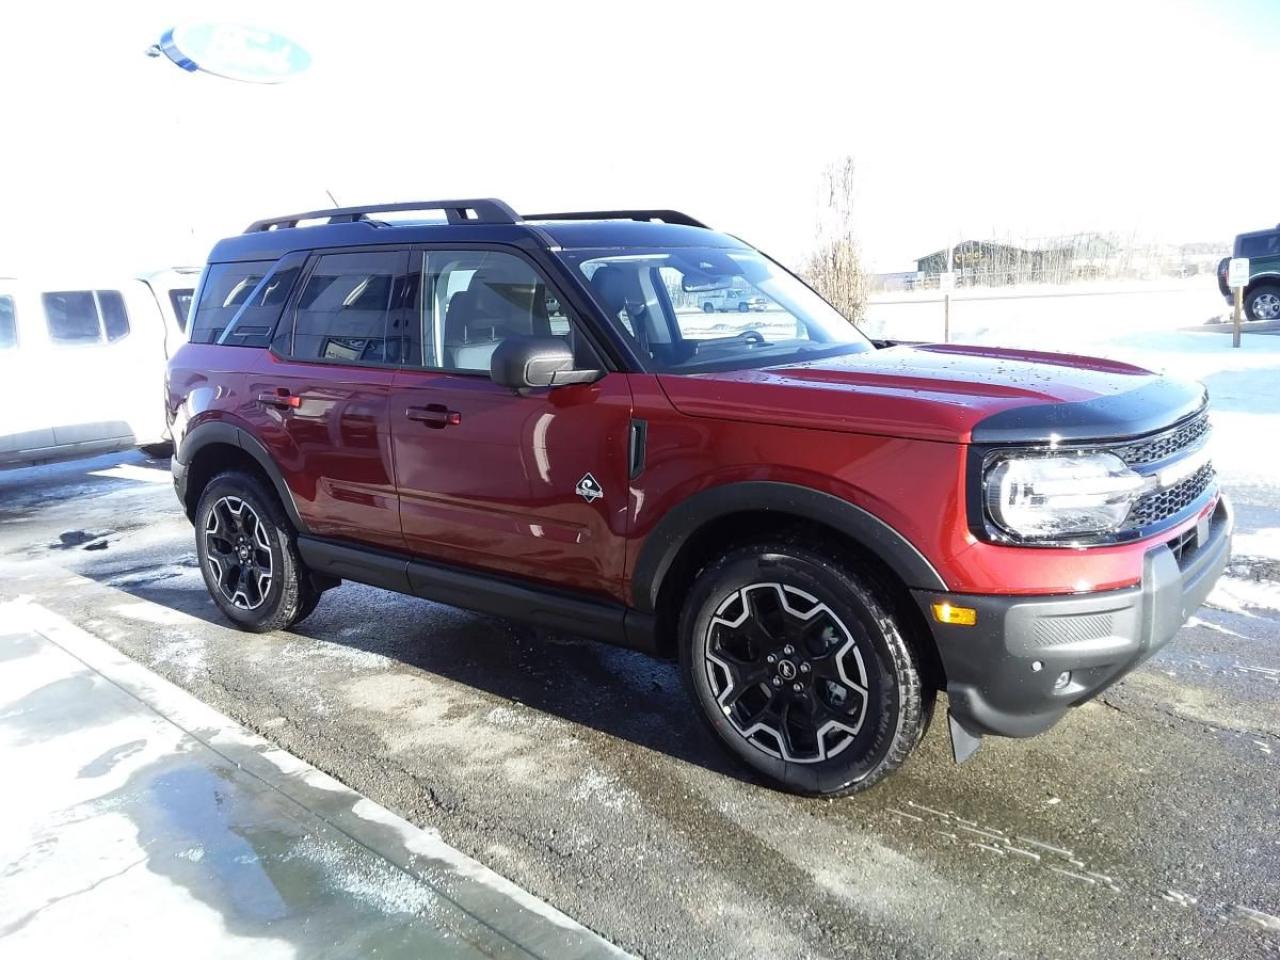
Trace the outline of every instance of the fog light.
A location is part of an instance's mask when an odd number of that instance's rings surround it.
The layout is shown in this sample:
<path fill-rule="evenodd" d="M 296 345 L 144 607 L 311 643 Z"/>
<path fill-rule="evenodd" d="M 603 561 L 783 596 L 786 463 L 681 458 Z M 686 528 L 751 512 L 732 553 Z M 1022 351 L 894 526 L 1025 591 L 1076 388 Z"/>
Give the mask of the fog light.
<path fill-rule="evenodd" d="M 1054 691 L 1060 691 L 1067 687 L 1071 679 L 1071 673 L 1068 671 L 1064 671 L 1058 675 L 1054 683 Z"/>
<path fill-rule="evenodd" d="M 972 626 L 976 624 L 976 609 L 956 606 L 946 602 L 932 603 L 932 612 L 935 620 L 940 623 L 953 625 Z"/>

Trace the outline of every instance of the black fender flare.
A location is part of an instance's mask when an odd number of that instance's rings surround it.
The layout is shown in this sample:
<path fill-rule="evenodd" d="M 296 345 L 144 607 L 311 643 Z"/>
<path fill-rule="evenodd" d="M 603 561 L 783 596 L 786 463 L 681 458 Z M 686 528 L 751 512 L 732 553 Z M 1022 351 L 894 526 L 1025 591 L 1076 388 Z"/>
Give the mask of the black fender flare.
<path fill-rule="evenodd" d="M 912 543 L 875 515 L 837 496 L 796 484 L 773 481 L 743 481 L 711 488 L 693 495 L 668 512 L 643 542 L 632 576 L 633 605 L 639 610 L 651 614 L 656 608 L 659 591 L 665 577 L 679 553 L 692 536 L 707 523 L 730 514 L 749 511 L 774 511 L 821 524 L 840 532 L 881 559 L 910 588 L 945 592 L 949 589 L 935 568 Z"/>
<path fill-rule="evenodd" d="M 201 449 L 213 444 L 223 444 L 238 447 L 253 458 L 271 482 L 292 524 L 297 532 L 304 534 L 309 531 L 299 515 L 292 493 L 271 456 L 263 444 L 247 431 L 233 424 L 222 421 L 206 421 L 187 431 L 174 455 L 176 460 L 188 468 Z"/>

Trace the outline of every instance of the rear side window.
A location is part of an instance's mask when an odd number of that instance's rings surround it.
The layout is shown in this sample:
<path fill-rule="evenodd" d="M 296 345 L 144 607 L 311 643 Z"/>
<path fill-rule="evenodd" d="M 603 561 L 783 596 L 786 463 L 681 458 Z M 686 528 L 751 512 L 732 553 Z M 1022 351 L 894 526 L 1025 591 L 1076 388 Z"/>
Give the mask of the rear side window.
<path fill-rule="evenodd" d="M 130 329 L 128 316 L 120 291 L 103 290 L 99 291 L 58 291 L 41 294 L 50 338 L 55 344 L 66 345 L 88 344 L 118 340 L 128 335 Z"/>
<path fill-rule="evenodd" d="M 168 294 L 177 324 L 180 330 L 187 331 L 188 317 L 194 297 L 194 290 L 189 288 L 171 289 Z"/>
<path fill-rule="evenodd" d="M 93 343 L 101 340 L 101 329 L 95 300 L 91 291 L 45 292 L 42 297 L 50 338 L 56 343 L 64 344 Z"/>
<path fill-rule="evenodd" d="M 127 336 L 130 331 L 129 321 L 121 293 L 117 291 L 98 291 L 97 296 L 103 327 L 108 341 L 115 341 Z"/>
<path fill-rule="evenodd" d="M 1260 258 L 1280 255 L 1280 232 L 1265 235 L 1241 237 L 1238 244 L 1237 256 L 1248 258 Z"/>
<path fill-rule="evenodd" d="M 398 364 L 416 361 L 417 345 L 413 313 L 416 305 L 416 283 L 410 283 L 407 251 L 390 250 L 324 255 L 317 260 L 298 299 L 292 332 L 291 355 L 297 359 L 341 363 Z"/>
<path fill-rule="evenodd" d="M 201 287 L 200 299 L 191 324 L 190 342 L 203 344 L 226 343 L 243 346 L 264 346 L 268 338 L 259 338 L 259 342 L 251 342 L 245 337 L 223 339 L 223 335 L 233 319 L 272 266 L 272 261 L 245 262 L 212 264 L 207 268 Z"/>
<path fill-rule="evenodd" d="M 16 324 L 16 314 L 12 297 L 8 295 L 0 295 L 0 350 L 16 349 L 18 342 Z"/>

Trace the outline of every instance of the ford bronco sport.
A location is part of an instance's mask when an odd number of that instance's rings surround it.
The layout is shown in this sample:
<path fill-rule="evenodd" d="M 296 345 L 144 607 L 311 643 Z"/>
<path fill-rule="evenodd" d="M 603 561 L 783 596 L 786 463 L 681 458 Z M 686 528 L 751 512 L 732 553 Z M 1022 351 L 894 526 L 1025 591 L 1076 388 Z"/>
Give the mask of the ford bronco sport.
<path fill-rule="evenodd" d="M 1227 560 L 1232 519 L 1209 462 L 1206 390 L 1110 360 L 979 347 L 874 343 L 783 267 L 745 244 L 672 210 L 522 215 L 492 199 L 335 209 L 261 221 L 215 246 L 198 287 L 190 340 L 170 362 L 166 407 L 178 446 L 172 465 L 176 491 L 195 527 L 199 565 L 215 603 L 233 623 L 252 632 L 285 628 L 310 614 L 325 591 L 347 579 L 678 658 L 693 701 L 722 745 L 761 774 L 796 793 L 835 795 L 866 788 L 899 766 L 923 736 L 938 691 L 946 691 L 955 757 L 965 759 L 984 735 L 1027 736 L 1044 730 L 1165 645 L 1208 593 Z M 696 294 L 749 285 L 771 306 L 741 333 L 708 330 Z M 385 215 L 434 210 L 438 218 L 404 223 Z"/>

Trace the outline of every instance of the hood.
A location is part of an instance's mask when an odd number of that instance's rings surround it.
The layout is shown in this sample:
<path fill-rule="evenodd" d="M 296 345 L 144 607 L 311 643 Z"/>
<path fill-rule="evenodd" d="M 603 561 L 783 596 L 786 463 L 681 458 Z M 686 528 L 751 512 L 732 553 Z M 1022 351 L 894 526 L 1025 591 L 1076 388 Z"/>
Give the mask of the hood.
<path fill-rule="evenodd" d="M 1084 356 L 961 345 L 923 345 L 894 347 L 787 366 L 690 375 L 662 374 L 659 379 L 672 404 L 685 415 L 950 442 L 1004 443 L 1119 438 L 1155 431 L 1198 410 L 1207 396 L 1202 386 L 1169 379 L 1133 365 Z"/>

